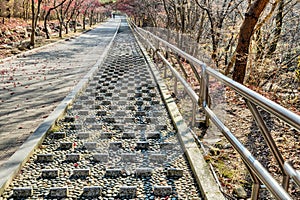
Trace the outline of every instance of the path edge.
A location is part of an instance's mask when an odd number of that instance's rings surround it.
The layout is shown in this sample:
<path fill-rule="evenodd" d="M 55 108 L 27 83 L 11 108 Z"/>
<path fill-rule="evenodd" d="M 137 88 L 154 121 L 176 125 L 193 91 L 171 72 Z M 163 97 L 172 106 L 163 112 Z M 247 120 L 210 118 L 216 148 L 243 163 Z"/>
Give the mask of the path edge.
<path fill-rule="evenodd" d="M 40 145 L 46 136 L 47 132 L 52 128 L 61 117 L 63 117 L 68 107 L 74 102 L 76 98 L 86 87 L 93 76 L 98 70 L 99 66 L 101 66 L 103 62 L 107 56 L 115 38 L 118 33 L 121 23 L 121 21 L 119 21 L 114 34 L 109 44 L 108 44 L 100 57 L 90 70 L 79 82 L 73 89 L 62 101 L 55 109 L 38 127 L 34 132 L 10 158 L 0 166 L 0 196 L 12 181 L 14 177 L 18 174 L 20 170 L 25 164 L 33 153 L 36 148 Z"/>
<path fill-rule="evenodd" d="M 135 33 L 134 35 L 144 56 L 156 81 L 164 102 L 174 125 L 177 131 L 177 136 L 180 142 L 186 156 L 192 169 L 195 178 L 198 184 L 204 199 L 209 200 L 226 200 L 222 193 L 210 169 L 203 156 L 203 155 L 195 141 L 195 140 L 190 130 L 186 124 L 181 114 L 166 85 L 160 75 L 160 74 L 152 60 L 148 55 L 147 51 L 139 40 Z M 135 32 L 132 30 L 133 34 Z"/>

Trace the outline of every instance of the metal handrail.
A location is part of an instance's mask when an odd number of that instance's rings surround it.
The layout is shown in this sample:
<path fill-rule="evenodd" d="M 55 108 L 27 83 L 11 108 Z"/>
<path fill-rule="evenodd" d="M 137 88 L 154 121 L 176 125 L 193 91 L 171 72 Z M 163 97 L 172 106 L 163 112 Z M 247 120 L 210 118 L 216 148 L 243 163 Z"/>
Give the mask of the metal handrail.
<path fill-rule="evenodd" d="M 144 32 L 157 40 L 162 43 L 170 49 L 179 54 L 186 59 L 191 62 L 200 67 L 204 70 L 206 69 L 207 73 L 217 79 L 237 92 L 246 98 L 254 102 L 258 105 L 265 109 L 276 116 L 289 124 L 300 131 L 300 117 L 296 114 L 288 110 L 272 101 L 253 91 L 243 85 L 239 83 L 234 81 L 226 76 L 209 67 L 207 67 L 205 63 L 192 56 L 185 52 L 181 50 L 177 47 L 167 42 L 155 35 L 150 32 L 138 27 L 135 28 L 140 31 Z"/>
<path fill-rule="evenodd" d="M 239 153 L 246 164 L 250 169 L 277 199 L 292 199 L 286 191 L 287 190 L 289 177 L 293 179 L 298 186 L 299 184 L 299 173 L 283 160 L 281 155 L 278 150 L 269 133 L 263 132 L 268 144 L 282 169 L 284 175 L 288 180 L 284 179 L 283 187 L 278 184 L 278 183 L 270 174 L 255 158 L 218 118 L 208 106 L 206 100 L 208 95 L 206 89 L 208 86 L 208 76 L 212 76 L 244 97 L 249 104 L 255 106 L 255 109 L 253 108 L 249 107 L 251 111 L 255 110 L 258 105 L 300 131 L 300 117 L 294 113 L 286 109 L 281 106 L 257 93 L 227 77 L 211 68 L 207 67 L 205 63 L 202 62 L 171 44 L 153 34 L 138 27 L 133 24 L 135 32 L 144 40 L 145 40 L 153 51 L 158 53 L 157 54 L 168 67 L 176 78 L 181 82 L 193 101 L 201 99 L 202 101 L 202 105 L 206 114 L 225 136 Z M 188 84 L 172 66 L 164 56 L 159 51 L 159 47 L 155 47 L 144 35 L 156 40 L 159 45 L 159 41 L 166 47 L 195 65 L 201 67 L 202 71 L 202 90 L 200 98 L 195 92 L 188 92 L 192 89 Z M 259 191 L 253 191 L 253 193 L 257 193 Z"/>

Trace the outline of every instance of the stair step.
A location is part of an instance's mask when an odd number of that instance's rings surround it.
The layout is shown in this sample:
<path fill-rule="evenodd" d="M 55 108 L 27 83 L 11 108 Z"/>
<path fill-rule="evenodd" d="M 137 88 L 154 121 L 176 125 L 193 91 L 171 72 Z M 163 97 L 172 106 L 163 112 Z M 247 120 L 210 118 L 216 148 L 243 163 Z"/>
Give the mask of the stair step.
<path fill-rule="evenodd" d="M 136 177 L 147 177 L 152 176 L 153 170 L 152 168 L 136 168 L 135 173 Z"/>
<path fill-rule="evenodd" d="M 54 155 L 52 154 L 37 154 L 37 162 L 53 162 L 54 160 Z"/>
<path fill-rule="evenodd" d="M 25 198 L 29 197 L 33 195 L 33 188 L 31 187 L 15 187 L 17 188 L 13 188 L 13 197 L 17 198 L 17 199 L 21 198 Z"/>
<path fill-rule="evenodd" d="M 108 177 L 115 177 L 113 178 L 121 176 L 123 172 L 123 169 L 119 168 L 115 168 L 113 169 L 106 169 L 105 176 Z"/>
<path fill-rule="evenodd" d="M 84 197 L 88 197 L 92 198 L 93 197 L 97 197 L 101 196 L 102 191 L 102 187 L 98 186 L 87 186 L 83 188 L 83 191 L 82 196 Z"/>
<path fill-rule="evenodd" d="M 81 155 L 77 153 L 72 153 L 74 154 L 66 154 L 66 161 L 69 162 L 77 162 L 81 160 Z"/>
<path fill-rule="evenodd" d="M 90 169 L 88 168 L 86 169 L 74 169 L 73 172 L 72 176 L 75 177 L 83 177 L 90 176 Z"/>
<path fill-rule="evenodd" d="M 135 198 L 137 194 L 137 187 L 135 186 L 130 186 L 124 185 L 126 186 L 121 186 L 119 192 L 119 196 L 122 198 Z"/>
<path fill-rule="evenodd" d="M 50 197 L 55 198 L 61 198 L 68 197 L 69 193 L 68 187 L 52 187 L 51 189 L 50 187 L 49 195 Z"/>
<path fill-rule="evenodd" d="M 182 177 L 183 175 L 183 169 L 171 168 L 169 169 L 167 169 L 167 176 L 170 177 Z"/>
<path fill-rule="evenodd" d="M 170 186 L 163 186 L 155 185 L 153 189 L 153 193 L 155 196 L 159 196 L 163 197 L 168 196 L 172 194 L 172 187 Z"/>
<path fill-rule="evenodd" d="M 50 137 L 52 137 L 54 139 L 62 139 L 66 137 L 66 133 L 64 132 L 55 132 L 53 133 L 52 133 Z"/>
<path fill-rule="evenodd" d="M 50 179 L 59 177 L 59 169 L 43 169 L 41 172 L 41 177 L 43 178 Z"/>
<path fill-rule="evenodd" d="M 107 162 L 109 157 L 109 154 L 103 153 L 97 153 L 93 154 L 93 160 L 97 162 Z"/>
<path fill-rule="evenodd" d="M 63 150 L 68 150 L 73 148 L 73 143 L 71 142 L 60 142 L 60 149 Z"/>

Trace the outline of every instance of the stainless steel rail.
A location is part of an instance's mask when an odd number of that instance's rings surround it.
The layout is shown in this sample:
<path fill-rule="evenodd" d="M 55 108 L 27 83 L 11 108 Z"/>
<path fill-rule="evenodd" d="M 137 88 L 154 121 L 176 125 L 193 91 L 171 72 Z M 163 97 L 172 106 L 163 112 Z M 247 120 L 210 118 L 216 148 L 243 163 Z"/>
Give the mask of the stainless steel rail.
<path fill-rule="evenodd" d="M 238 83 L 209 67 L 208 68 L 204 62 L 202 62 L 173 45 L 167 42 L 155 35 L 143 29 L 136 26 L 132 23 L 133 29 L 137 34 L 153 52 L 153 56 L 158 55 L 179 82 L 183 85 L 185 90 L 196 105 L 196 103 L 204 109 L 207 118 L 215 124 L 240 155 L 252 175 L 267 187 L 268 190 L 278 199 L 292 199 L 287 192 L 289 183 L 291 177 L 297 185 L 300 186 L 300 173 L 293 169 L 292 166 L 285 162 L 276 145 L 270 133 L 266 127 L 265 123 L 257 108 L 258 106 L 264 109 L 268 112 L 274 115 L 296 129 L 300 130 L 300 117 L 294 113 L 244 86 Z M 208 97 L 209 93 L 208 89 L 209 81 L 208 83 L 209 76 L 213 77 L 235 91 L 242 96 L 243 96 L 270 149 L 281 169 L 283 176 L 282 186 L 275 180 L 267 170 L 256 159 L 231 132 L 221 121 L 209 107 L 208 102 Z M 201 68 L 201 91 L 199 95 L 195 92 L 187 82 L 165 57 L 163 55 L 160 51 L 164 50 L 169 51 L 180 56 L 196 66 Z M 252 199 L 257 199 L 260 187 L 256 185 L 252 190 Z M 176 80 L 174 84 L 178 84 Z"/>

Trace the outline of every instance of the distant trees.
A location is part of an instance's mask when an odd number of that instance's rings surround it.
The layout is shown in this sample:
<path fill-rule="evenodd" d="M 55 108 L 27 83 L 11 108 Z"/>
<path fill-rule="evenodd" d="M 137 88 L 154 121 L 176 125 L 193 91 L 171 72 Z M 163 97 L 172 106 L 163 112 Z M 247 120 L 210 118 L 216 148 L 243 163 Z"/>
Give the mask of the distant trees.
<path fill-rule="evenodd" d="M 43 29 L 47 38 L 50 38 L 49 30 L 49 26 L 48 24 L 49 20 L 57 20 L 59 25 L 59 36 L 62 37 L 62 32 L 68 33 L 70 25 L 76 32 L 76 25 L 74 25 L 78 20 L 83 19 L 82 23 L 85 28 L 87 22 L 91 25 L 99 20 L 100 18 L 103 19 L 102 15 L 106 15 L 107 11 L 110 7 L 106 9 L 107 6 L 113 3 L 113 1 L 105 1 L 105 3 L 100 3 L 100 0 L 2 0 L 0 3 L 0 17 L 2 17 L 2 23 L 4 23 L 6 18 L 14 17 L 21 18 L 25 20 L 30 20 L 31 24 L 31 31 L 30 45 L 34 46 L 35 42 L 36 31 L 39 25 L 39 21 L 43 19 Z M 73 24 L 69 25 L 71 21 Z"/>
<path fill-rule="evenodd" d="M 200 53 L 209 55 L 213 61 L 212 66 L 218 69 L 225 74 L 242 83 L 246 82 L 257 85 L 263 84 L 261 77 L 270 75 L 269 69 L 291 66 L 293 71 L 297 65 L 297 58 L 300 53 L 300 25 L 300 4 L 299 0 L 263 0 L 259 1 L 253 0 L 246 1 L 242 0 L 147 0 L 140 1 L 132 0 L 119 0 L 117 3 L 117 9 L 127 13 L 138 25 L 143 26 L 161 27 L 177 31 L 182 34 L 188 35 L 196 41 L 205 51 Z M 253 19 L 257 22 L 252 23 Z M 254 18 L 251 19 L 252 13 Z"/>

